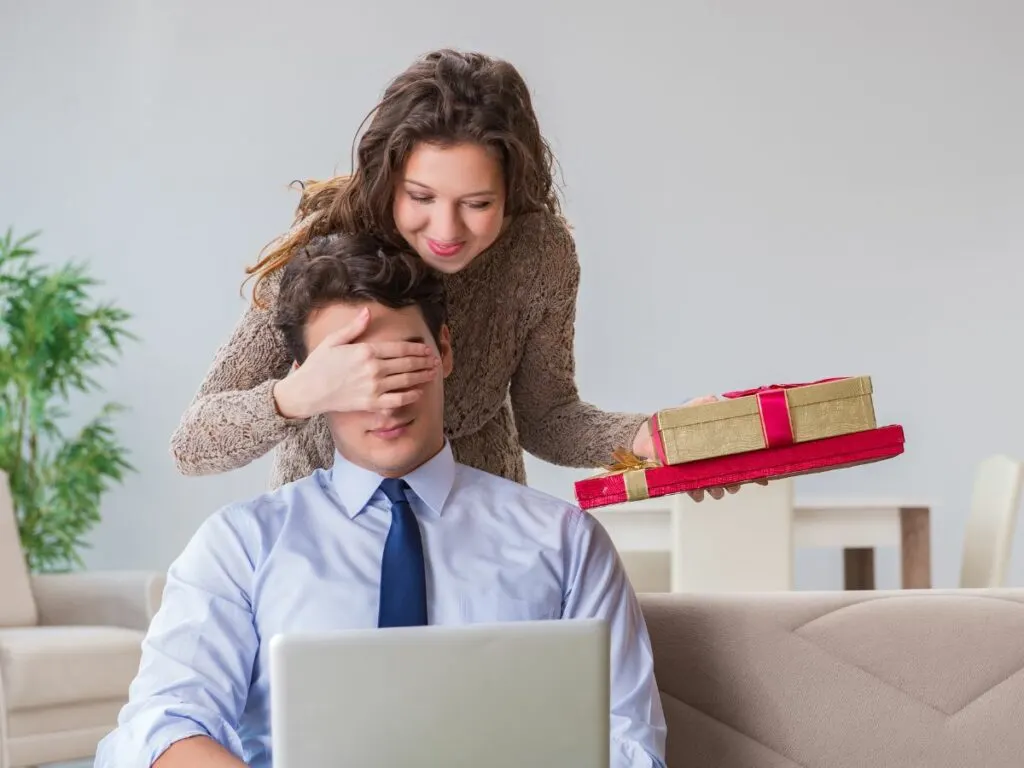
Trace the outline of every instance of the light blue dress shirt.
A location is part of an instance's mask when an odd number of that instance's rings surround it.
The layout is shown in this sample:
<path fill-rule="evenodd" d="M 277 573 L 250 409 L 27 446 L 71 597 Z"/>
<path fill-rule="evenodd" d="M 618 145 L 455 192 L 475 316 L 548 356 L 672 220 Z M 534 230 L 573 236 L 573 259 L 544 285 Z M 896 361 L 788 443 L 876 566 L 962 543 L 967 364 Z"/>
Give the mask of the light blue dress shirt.
<path fill-rule="evenodd" d="M 271 767 L 269 671 L 265 644 L 277 633 L 376 627 L 381 558 L 390 523 L 390 505 L 378 488 L 382 478 L 335 455 L 334 466 L 245 502 L 224 507 L 205 521 L 170 568 L 162 603 L 144 641 L 141 665 L 116 729 L 99 743 L 96 768 L 146 768 L 174 742 L 192 735 L 210 736 L 254 768 Z M 666 727 L 654 674 L 650 641 L 639 605 L 608 535 L 592 516 L 568 503 L 522 485 L 456 463 L 447 444 L 437 456 L 407 476 L 411 504 L 421 527 L 427 566 L 428 615 L 430 624 L 459 624 L 513 620 L 600 618 L 608 620 L 611 637 L 611 765 L 615 768 L 663 767 Z"/>

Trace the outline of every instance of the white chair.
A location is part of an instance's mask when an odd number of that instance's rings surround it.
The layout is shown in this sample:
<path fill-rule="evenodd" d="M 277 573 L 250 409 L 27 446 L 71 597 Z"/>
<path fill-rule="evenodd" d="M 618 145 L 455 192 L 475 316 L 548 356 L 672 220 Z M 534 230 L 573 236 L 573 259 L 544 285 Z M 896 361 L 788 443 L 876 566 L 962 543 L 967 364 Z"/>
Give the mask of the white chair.
<path fill-rule="evenodd" d="M 960 588 L 996 588 L 1005 586 L 1024 478 L 1024 463 L 1003 455 L 995 455 L 983 460 L 976 469 L 970 511 L 966 529 L 961 563 Z"/>
<path fill-rule="evenodd" d="M 646 550 L 620 550 L 619 554 L 625 571 L 636 594 L 649 593 L 666 593 L 671 591 L 671 554 L 666 550 L 662 551 Z"/>
<path fill-rule="evenodd" d="M 794 486 L 792 478 L 783 478 L 764 486 L 747 483 L 737 494 L 727 494 L 723 499 L 695 502 L 685 493 L 591 510 L 593 514 L 608 530 L 636 592 L 727 592 L 788 590 L 793 588 L 793 556 Z"/>
<path fill-rule="evenodd" d="M 143 636 L 161 599 L 164 580 L 163 574 L 143 572 L 87 572 L 31 576 L 25 566 L 6 474 L 0 471 L 0 768 L 11 768 L 91 758 L 100 739 L 115 726 L 118 712 L 127 700 L 129 685 L 138 671 Z"/>
<path fill-rule="evenodd" d="M 684 494 L 673 497 L 670 540 L 672 592 L 763 592 L 791 590 L 793 586 L 793 547 L 794 485 L 792 478 L 781 478 L 766 485 L 746 484 L 735 494 L 727 494 L 723 499 L 696 502 Z"/>

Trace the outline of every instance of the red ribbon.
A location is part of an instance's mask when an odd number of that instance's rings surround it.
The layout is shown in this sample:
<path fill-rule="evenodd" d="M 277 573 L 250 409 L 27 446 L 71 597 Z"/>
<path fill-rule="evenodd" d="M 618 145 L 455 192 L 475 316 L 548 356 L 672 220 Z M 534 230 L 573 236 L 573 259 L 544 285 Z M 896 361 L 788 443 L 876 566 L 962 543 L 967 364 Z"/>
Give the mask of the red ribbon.
<path fill-rule="evenodd" d="M 765 392 L 795 388 L 808 386 L 841 380 L 848 377 L 832 377 L 811 382 L 782 384 L 773 384 L 761 387 L 751 389 L 734 391 L 725 393 L 721 396 L 729 399 L 754 395 Z"/>
<path fill-rule="evenodd" d="M 734 391 L 722 394 L 722 397 L 731 399 L 755 395 L 757 399 L 762 429 L 768 448 L 790 445 L 795 441 L 790 418 L 788 402 L 785 390 L 800 387 L 840 380 L 841 376 L 805 383 L 776 384 L 745 390 Z"/>

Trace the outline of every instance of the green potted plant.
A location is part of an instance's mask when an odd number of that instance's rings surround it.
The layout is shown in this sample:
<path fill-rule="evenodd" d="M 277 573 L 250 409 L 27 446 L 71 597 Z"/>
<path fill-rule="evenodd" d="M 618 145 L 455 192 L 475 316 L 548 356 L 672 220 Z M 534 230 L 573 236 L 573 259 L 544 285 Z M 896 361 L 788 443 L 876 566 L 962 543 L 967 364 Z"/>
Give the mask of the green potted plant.
<path fill-rule="evenodd" d="M 111 402 L 100 407 L 98 413 L 72 434 L 64 428 L 70 396 L 101 389 L 90 374 L 94 367 L 111 364 L 126 338 L 134 338 L 125 327 L 130 315 L 118 307 L 92 299 L 91 292 L 96 283 L 81 264 L 51 266 L 40 262 L 31 243 L 37 233 L 16 240 L 11 229 L 0 239 L 0 468 L 8 474 L 23 552 L 31 572 L 67 571 L 83 565 L 79 552 L 86 545 L 85 536 L 100 519 L 100 500 L 112 483 L 119 482 L 133 469 L 114 431 L 112 420 L 121 407 Z"/>

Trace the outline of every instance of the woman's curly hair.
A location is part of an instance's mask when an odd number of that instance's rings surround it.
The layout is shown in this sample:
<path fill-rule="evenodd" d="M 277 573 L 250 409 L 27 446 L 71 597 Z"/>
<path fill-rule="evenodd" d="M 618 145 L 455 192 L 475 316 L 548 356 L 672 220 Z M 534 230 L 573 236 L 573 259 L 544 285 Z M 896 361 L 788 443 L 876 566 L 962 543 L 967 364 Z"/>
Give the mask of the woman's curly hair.
<path fill-rule="evenodd" d="M 506 192 L 506 214 L 512 216 L 545 210 L 557 215 L 561 211 L 554 179 L 555 156 L 541 132 L 525 80 L 510 63 L 481 54 L 444 49 L 426 54 L 389 84 L 379 104 L 368 114 L 369 126 L 358 140 L 351 175 L 301 183 L 302 193 L 292 228 L 268 246 L 257 263 L 246 270 L 257 277 L 255 295 L 264 279 L 286 264 L 294 252 L 312 238 L 334 232 L 367 233 L 397 248 L 408 248 L 396 227 L 392 210 L 395 180 L 416 144 L 424 142 L 447 146 L 472 142 L 488 148 L 501 164 Z"/>

